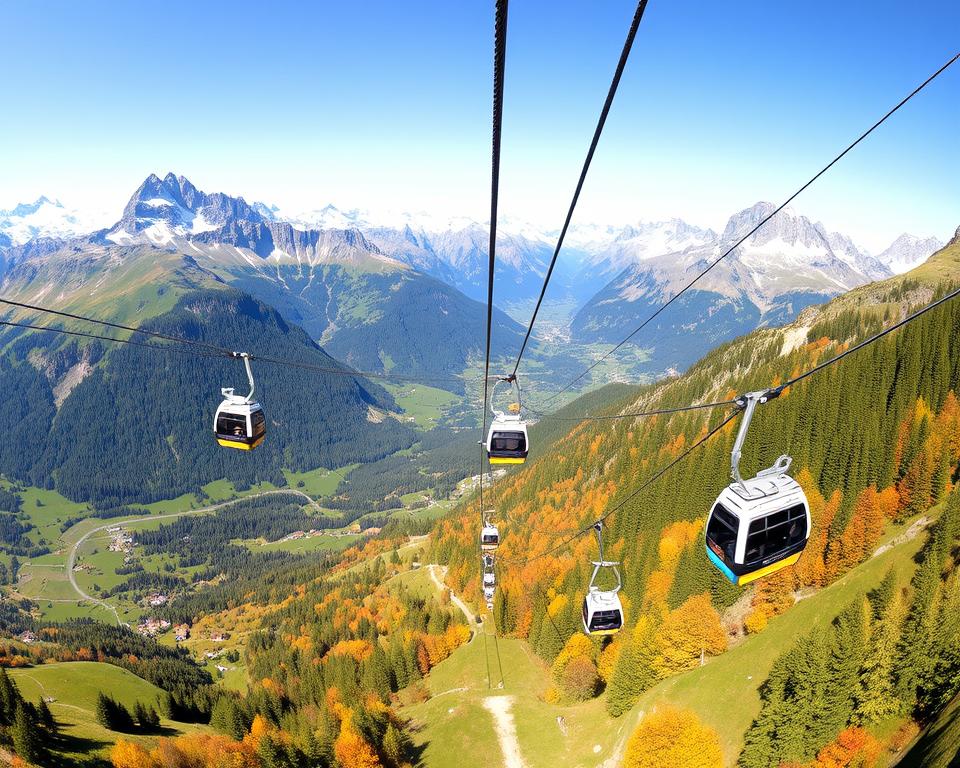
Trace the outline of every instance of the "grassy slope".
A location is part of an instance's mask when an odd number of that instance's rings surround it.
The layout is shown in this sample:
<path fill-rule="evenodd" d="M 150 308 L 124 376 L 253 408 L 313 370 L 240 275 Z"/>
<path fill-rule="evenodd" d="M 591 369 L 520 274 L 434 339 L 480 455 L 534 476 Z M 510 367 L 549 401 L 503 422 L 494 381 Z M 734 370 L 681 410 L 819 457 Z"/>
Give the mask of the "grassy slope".
<path fill-rule="evenodd" d="M 876 587 L 892 567 L 906 584 L 915 567 L 913 558 L 925 539 L 924 533 L 896 546 L 858 566 L 834 584 L 795 605 L 789 612 L 770 621 L 766 630 L 693 671 L 663 681 L 648 692 L 631 712 L 615 721 L 607 715 L 603 698 L 579 705 L 560 707 L 541 702 L 539 697 L 549 684 L 549 670 L 529 649 L 525 641 L 499 639 L 505 689 L 487 688 L 487 658 L 492 666 L 493 686 L 499 682 L 492 638 L 477 637 L 435 668 L 425 682 L 434 697 L 425 703 L 405 707 L 403 711 L 421 727 L 417 734 L 418 743 L 425 746 L 425 765 L 429 768 L 455 768 L 465 750 L 490 756 L 492 766 L 503 764 L 490 713 L 481 706 L 484 696 L 511 695 L 521 751 L 529 768 L 596 766 L 617 755 L 622 740 L 632 732 L 643 713 L 663 701 L 692 709 L 719 733 L 728 766 L 735 763 L 744 734 L 759 710 L 758 690 L 775 659 L 816 626 L 826 625 L 846 606 Z M 903 532 L 904 525 L 888 532 L 884 542 Z M 556 717 L 564 717 L 566 736 L 560 730 Z"/>
<path fill-rule="evenodd" d="M 8 297 L 57 308 L 66 311 L 135 326 L 171 310 L 183 293 L 200 287 L 215 289 L 224 287 L 212 275 L 186 262 L 183 255 L 148 246 L 139 246 L 118 252 L 115 248 L 108 257 L 94 249 L 90 258 L 79 260 L 71 249 L 47 255 L 37 263 L 38 269 L 10 274 L 3 293 Z M 13 314 L 19 319 L 30 315 L 24 310 Z M 68 327 L 76 321 L 63 320 Z"/>
<path fill-rule="evenodd" d="M 952 768 L 960 763 L 960 696 L 957 696 L 919 736 L 910 748 L 896 764 L 900 768 Z"/>
<path fill-rule="evenodd" d="M 64 738 L 61 743 L 68 757 L 82 757 L 90 755 L 106 758 L 112 745 L 119 738 L 137 741 L 149 745 L 155 743 L 156 737 L 120 734 L 106 729 L 95 722 L 95 706 L 98 692 L 105 691 L 131 709 L 137 701 L 154 706 L 162 692 L 159 688 L 125 670 L 113 665 L 93 662 L 68 662 L 9 671 L 25 698 L 36 703 L 42 696 L 55 699 L 49 704 Z M 173 736 L 205 729 L 204 727 L 162 720 L 162 735 Z"/>
<path fill-rule="evenodd" d="M 702 668 L 664 681 L 645 695 L 638 706 L 642 711 L 663 700 L 693 709 L 704 721 L 719 732 L 727 764 L 733 764 L 742 746 L 743 735 L 759 711 L 760 702 L 758 690 L 776 658 L 815 627 L 827 625 L 847 606 L 878 586 L 890 569 L 896 569 L 901 584 L 907 583 L 916 566 L 913 559 L 925 539 L 925 535 L 919 535 L 865 562 L 822 591 L 798 603 L 786 613 L 772 620 L 764 631 L 711 661 Z M 887 534 L 885 541 L 902 532 L 901 527 Z"/>
<path fill-rule="evenodd" d="M 408 383 L 396 384 L 387 382 L 382 385 L 393 395 L 399 408 L 403 411 L 405 417 L 411 420 L 418 428 L 426 430 L 434 427 L 445 412 L 457 404 L 460 398 L 456 395 L 445 390 L 418 383 Z"/>

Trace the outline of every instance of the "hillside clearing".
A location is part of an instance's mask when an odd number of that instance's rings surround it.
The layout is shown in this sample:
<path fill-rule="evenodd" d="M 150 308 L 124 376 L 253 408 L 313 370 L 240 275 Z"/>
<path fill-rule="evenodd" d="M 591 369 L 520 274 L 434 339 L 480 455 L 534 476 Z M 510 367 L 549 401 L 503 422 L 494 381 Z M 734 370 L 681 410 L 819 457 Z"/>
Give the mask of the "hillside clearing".
<path fill-rule="evenodd" d="M 121 734 L 102 727 L 96 722 L 95 711 L 97 696 L 100 691 L 108 694 L 130 709 L 139 701 L 158 709 L 163 690 L 124 669 L 110 664 L 95 662 L 64 662 L 9 670 L 10 675 L 26 699 L 35 703 L 45 697 L 57 722 L 60 733 L 58 749 L 62 746 L 66 754 L 79 759 L 93 755 L 106 759 L 112 746 L 119 737 L 146 745 L 152 746 L 158 737 L 133 734 Z M 162 736 L 175 736 L 207 729 L 203 726 L 175 722 L 164 718 L 161 722 Z"/>

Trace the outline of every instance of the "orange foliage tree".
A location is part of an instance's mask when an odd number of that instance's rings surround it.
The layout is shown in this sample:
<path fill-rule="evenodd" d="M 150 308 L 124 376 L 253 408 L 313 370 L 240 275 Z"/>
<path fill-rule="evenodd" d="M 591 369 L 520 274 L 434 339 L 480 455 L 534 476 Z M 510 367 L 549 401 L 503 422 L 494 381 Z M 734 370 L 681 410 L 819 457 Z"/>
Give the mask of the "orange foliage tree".
<path fill-rule="evenodd" d="M 376 752 L 352 723 L 352 714 L 348 711 L 341 722 L 340 732 L 334 744 L 334 753 L 338 762 L 342 768 L 379 768 L 381 764 Z"/>
<path fill-rule="evenodd" d="M 669 613 L 657 632 L 656 641 L 660 652 L 654 662 L 654 667 L 661 677 L 695 667 L 703 655 L 716 655 L 726 650 L 726 636 L 720 621 L 719 615 L 712 605 L 709 592 L 689 598 L 675 610 Z"/>
<path fill-rule="evenodd" d="M 701 723 L 693 712 L 669 706 L 662 706 L 643 718 L 629 740 L 622 768 L 660 768 L 667 766 L 674 768 L 723 768 L 723 756 L 718 737 L 715 731 Z"/>
<path fill-rule="evenodd" d="M 849 727 L 839 733 L 834 741 L 819 751 L 815 760 L 810 764 L 810 768 L 872 768 L 877 762 L 881 749 L 879 742 L 873 736 L 863 729 L 858 727 Z"/>

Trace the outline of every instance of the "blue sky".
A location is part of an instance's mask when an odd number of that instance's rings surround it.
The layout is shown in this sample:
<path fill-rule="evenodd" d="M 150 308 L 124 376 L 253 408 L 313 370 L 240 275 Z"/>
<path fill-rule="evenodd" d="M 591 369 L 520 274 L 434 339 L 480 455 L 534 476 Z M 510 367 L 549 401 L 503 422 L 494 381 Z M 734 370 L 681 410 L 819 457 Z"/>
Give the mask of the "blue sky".
<path fill-rule="evenodd" d="M 434 214 L 485 217 L 489 190 L 490 90 L 493 2 L 131 3 L 22 0 L 3 4 L 0 15 L 5 33 L 0 52 L 5 120 L 0 121 L 0 209 L 44 193 L 74 205 L 118 210 L 149 172 L 182 172 L 199 186 L 303 210 L 331 202 L 343 208 L 426 210 Z M 732 212 L 761 200 L 779 201 L 960 48 L 960 4 L 952 0 L 910 4 L 866 1 L 787 3 L 753 0 L 724 4 L 651 0 L 578 210 L 577 222 L 610 223 L 675 216 L 718 229 Z M 629 0 L 578 2 L 516 0 L 511 4 L 507 64 L 501 207 L 503 214 L 548 228 L 559 227 L 635 6 Z M 960 69 L 957 64 L 793 205 L 876 250 L 904 230 L 947 238 L 960 222 Z"/>

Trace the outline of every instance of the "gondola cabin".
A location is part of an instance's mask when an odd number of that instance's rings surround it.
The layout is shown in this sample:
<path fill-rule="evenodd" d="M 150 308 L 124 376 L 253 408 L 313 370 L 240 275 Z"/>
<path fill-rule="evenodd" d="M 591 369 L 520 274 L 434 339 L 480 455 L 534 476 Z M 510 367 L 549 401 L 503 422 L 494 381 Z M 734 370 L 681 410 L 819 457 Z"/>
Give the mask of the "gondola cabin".
<path fill-rule="evenodd" d="M 264 411 L 260 404 L 235 395 L 232 389 L 223 390 L 224 399 L 217 409 L 214 420 L 214 431 L 217 442 L 220 446 L 242 450 L 252 450 L 261 444 L 265 438 L 266 426 Z"/>
<path fill-rule="evenodd" d="M 495 574 L 492 572 L 483 572 L 483 587 L 495 587 L 496 581 Z"/>
<path fill-rule="evenodd" d="M 488 552 L 495 551 L 499 544 L 499 533 L 497 527 L 489 524 L 483 527 L 481 531 L 480 540 L 481 550 Z"/>
<path fill-rule="evenodd" d="M 498 415 L 491 424 L 487 439 L 487 453 L 489 462 L 493 465 L 514 464 L 520 464 L 524 463 L 528 454 L 528 433 L 526 423 L 518 416 Z"/>
<path fill-rule="evenodd" d="M 595 586 L 591 586 L 583 600 L 582 613 L 582 618 L 584 630 L 588 635 L 613 635 L 620 631 L 624 621 L 622 604 L 616 591 L 604 591 Z"/>
<path fill-rule="evenodd" d="M 492 607 L 492 602 L 494 598 L 495 594 L 495 588 L 492 586 L 486 586 L 483 588 L 484 598 L 487 603 L 488 607 Z"/>
<path fill-rule="evenodd" d="M 780 570 L 797 562 L 809 538 L 811 525 L 809 507 L 804 491 L 796 481 L 785 473 L 773 474 L 768 470 L 749 480 L 732 483 L 721 492 L 708 518 L 705 537 L 707 554 L 712 563 L 735 585 L 741 586 Z"/>

